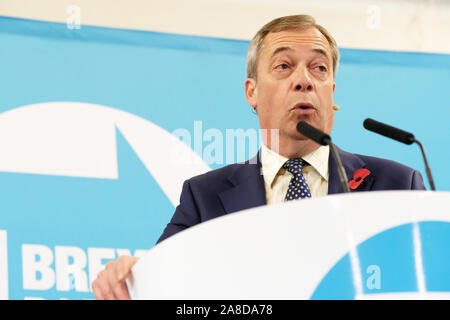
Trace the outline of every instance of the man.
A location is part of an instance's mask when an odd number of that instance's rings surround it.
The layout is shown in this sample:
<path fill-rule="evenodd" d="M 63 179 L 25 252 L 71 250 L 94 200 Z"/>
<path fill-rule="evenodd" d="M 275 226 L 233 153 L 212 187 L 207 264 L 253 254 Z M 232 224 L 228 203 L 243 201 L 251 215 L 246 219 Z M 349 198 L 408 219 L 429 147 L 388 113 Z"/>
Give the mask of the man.
<path fill-rule="evenodd" d="M 288 200 L 322 196 L 343 192 L 339 180 L 336 164 L 330 154 L 328 147 L 320 146 L 297 132 L 296 125 L 302 120 L 331 135 L 334 119 L 333 95 L 335 88 L 334 82 L 339 56 L 335 40 L 324 28 L 316 24 L 312 16 L 296 15 L 276 19 L 263 26 L 251 41 L 247 58 L 247 78 L 245 82 L 246 99 L 258 115 L 261 129 L 265 132 L 264 143 L 255 164 L 234 164 L 190 179 L 184 183 L 179 206 L 158 242 L 191 226 L 222 215 L 249 208 Z M 407 189 L 425 189 L 422 178 L 419 172 L 392 161 L 352 154 L 338 150 L 350 180 L 355 172 L 363 172 L 363 176 L 351 186 L 357 191 Z M 121 256 L 117 261 L 109 262 L 92 285 L 95 296 L 99 299 L 129 299 L 125 279 L 138 258 Z"/>

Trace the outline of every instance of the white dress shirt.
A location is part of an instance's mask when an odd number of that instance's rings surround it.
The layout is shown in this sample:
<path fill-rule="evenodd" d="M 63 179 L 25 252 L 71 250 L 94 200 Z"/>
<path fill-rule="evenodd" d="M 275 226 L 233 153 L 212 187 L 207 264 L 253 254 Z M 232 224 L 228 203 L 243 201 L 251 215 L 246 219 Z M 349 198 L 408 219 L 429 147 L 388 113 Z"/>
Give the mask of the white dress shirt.
<path fill-rule="evenodd" d="M 293 175 L 281 166 L 289 159 L 269 149 L 263 144 L 261 148 L 261 163 L 264 180 L 266 197 L 266 203 L 271 204 L 283 202 L 291 179 Z M 308 163 L 303 168 L 303 175 L 310 189 L 312 197 L 318 197 L 328 195 L 328 179 L 329 175 L 328 170 L 329 146 L 320 146 L 319 148 L 305 156 L 301 158 Z"/>

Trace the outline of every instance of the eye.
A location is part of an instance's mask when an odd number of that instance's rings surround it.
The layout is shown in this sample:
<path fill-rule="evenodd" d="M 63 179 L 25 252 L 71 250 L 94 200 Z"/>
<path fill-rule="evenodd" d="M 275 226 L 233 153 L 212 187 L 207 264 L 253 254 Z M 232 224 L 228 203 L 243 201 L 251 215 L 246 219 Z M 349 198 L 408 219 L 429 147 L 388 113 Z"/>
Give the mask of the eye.
<path fill-rule="evenodd" d="M 327 70 L 326 66 L 320 65 L 314 68 L 318 70 L 321 72 L 326 72 Z"/>
<path fill-rule="evenodd" d="M 285 63 L 283 63 L 278 65 L 274 68 L 277 69 L 285 70 L 289 68 L 289 65 Z"/>

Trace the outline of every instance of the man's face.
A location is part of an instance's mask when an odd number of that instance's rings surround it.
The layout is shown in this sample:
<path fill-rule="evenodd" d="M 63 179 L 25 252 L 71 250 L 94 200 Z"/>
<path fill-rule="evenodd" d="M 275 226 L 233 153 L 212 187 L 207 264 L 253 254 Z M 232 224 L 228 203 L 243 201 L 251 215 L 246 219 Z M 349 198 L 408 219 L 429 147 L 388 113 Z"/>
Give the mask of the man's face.
<path fill-rule="evenodd" d="M 280 144 L 294 140 L 303 140 L 307 138 L 297 132 L 296 127 L 297 123 L 303 120 L 330 135 L 334 121 L 333 96 L 335 86 L 333 76 L 333 70 L 330 46 L 324 36 L 315 27 L 305 30 L 284 31 L 276 33 L 270 33 L 265 37 L 261 54 L 259 58 L 257 73 L 257 82 L 253 79 L 246 79 L 246 94 L 247 100 L 252 107 L 256 108 L 260 123 L 261 129 L 279 129 Z"/>

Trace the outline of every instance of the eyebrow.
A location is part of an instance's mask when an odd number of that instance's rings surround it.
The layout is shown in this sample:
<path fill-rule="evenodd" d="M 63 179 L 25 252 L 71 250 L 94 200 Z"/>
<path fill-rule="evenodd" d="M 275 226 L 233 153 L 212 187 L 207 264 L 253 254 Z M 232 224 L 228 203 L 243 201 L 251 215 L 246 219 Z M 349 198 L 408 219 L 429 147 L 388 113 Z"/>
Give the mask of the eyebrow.
<path fill-rule="evenodd" d="M 279 53 L 285 51 L 295 51 L 290 47 L 280 47 L 276 49 L 273 53 L 271 57 L 272 58 Z"/>
<path fill-rule="evenodd" d="M 324 50 L 320 48 L 314 48 L 313 51 L 317 53 L 322 55 L 327 58 L 327 60 L 330 58 L 327 51 Z"/>
<path fill-rule="evenodd" d="M 276 55 L 281 52 L 288 51 L 293 51 L 295 50 L 290 47 L 280 47 L 276 49 L 275 50 L 270 58 L 272 58 Z M 312 51 L 321 55 L 322 55 L 327 58 L 327 61 L 329 58 L 328 53 L 324 50 L 320 48 L 313 48 Z"/>

